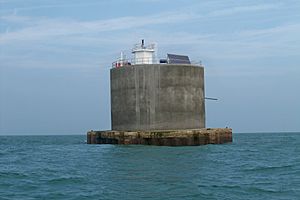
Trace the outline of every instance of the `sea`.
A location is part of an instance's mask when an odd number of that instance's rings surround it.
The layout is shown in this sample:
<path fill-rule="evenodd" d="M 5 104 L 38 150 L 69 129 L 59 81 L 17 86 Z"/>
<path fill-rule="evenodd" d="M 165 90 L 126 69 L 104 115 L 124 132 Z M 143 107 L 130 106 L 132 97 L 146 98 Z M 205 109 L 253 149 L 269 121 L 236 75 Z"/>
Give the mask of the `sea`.
<path fill-rule="evenodd" d="M 300 200 L 300 133 L 233 133 L 233 143 L 217 145 L 191 146 L 179 147 L 130 145 L 86 145 L 86 135 L 26 136 L 0 136 L 0 199 L 19 199 L 23 200 L 40 199 L 108 199 L 173 199 L 228 199 L 255 200 L 259 199 L 270 200 L 276 199 L 295 200 Z"/>

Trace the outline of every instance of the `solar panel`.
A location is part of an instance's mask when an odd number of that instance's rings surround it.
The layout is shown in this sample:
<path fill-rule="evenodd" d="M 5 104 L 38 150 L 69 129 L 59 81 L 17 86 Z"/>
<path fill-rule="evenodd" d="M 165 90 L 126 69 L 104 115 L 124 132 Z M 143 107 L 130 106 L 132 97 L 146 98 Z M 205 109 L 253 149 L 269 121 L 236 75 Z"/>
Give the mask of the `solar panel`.
<path fill-rule="evenodd" d="M 191 63 L 188 56 L 182 55 L 171 54 L 167 54 L 167 59 L 169 64 L 191 64 Z"/>

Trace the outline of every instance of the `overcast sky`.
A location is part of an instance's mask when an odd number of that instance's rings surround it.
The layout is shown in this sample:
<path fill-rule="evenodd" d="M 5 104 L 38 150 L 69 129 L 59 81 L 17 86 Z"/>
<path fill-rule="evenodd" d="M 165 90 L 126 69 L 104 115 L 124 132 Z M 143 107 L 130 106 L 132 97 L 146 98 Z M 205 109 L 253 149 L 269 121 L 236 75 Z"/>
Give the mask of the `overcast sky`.
<path fill-rule="evenodd" d="M 77 0 L 0 0 L 0 134 L 84 134 L 89 129 L 100 130 L 110 129 L 110 104 L 109 71 L 112 63 L 119 55 L 120 51 L 125 51 L 129 58 L 131 46 L 143 39 L 148 43 L 156 42 L 158 46 L 158 56 L 163 57 L 168 53 L 188 54 L 191 60 L 202 61 L 205 67 L 206 96 L 219 98 L 218 102 L 206 101 L 207 127 L 232 127 L 235 132 L 267 132 L 300 131 L 300 0 L 209 0 L 205 1 L 193 0 L 91 0 L 87 1 Z"/>

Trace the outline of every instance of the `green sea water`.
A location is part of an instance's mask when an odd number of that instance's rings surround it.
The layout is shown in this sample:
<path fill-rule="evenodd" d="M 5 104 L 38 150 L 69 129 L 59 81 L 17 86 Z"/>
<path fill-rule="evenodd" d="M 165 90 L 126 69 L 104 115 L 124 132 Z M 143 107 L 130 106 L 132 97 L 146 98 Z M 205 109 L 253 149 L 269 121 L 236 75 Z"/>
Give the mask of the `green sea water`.
<path fill-rule="evenodd" d="M 230 144 L 182 147 L 102 145 L 86 145 L 84 136 L 0 136 L 0 199 L 150 199 L 256 199 L 300 199 L 300 133 L 247 133 L 243 134 L 233 134 L 234 141 Z"/>

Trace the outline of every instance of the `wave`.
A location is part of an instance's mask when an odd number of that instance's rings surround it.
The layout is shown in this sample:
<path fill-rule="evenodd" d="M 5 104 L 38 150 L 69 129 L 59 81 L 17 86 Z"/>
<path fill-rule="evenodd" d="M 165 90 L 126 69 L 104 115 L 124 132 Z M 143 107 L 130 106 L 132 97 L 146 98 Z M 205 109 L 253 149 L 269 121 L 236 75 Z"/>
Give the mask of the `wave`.
<path fill-rule="evenodd" d="M 297 165 L 283 165 L 281 166 L 260 166 L 246 169 L 242 169 L 242 171 L 248 172 L 255 171 L 253 172 L 265 171 L 269 171 L 281 169 L 287 170 L 285 169 L 290 169 L 296 166 Z"/>

